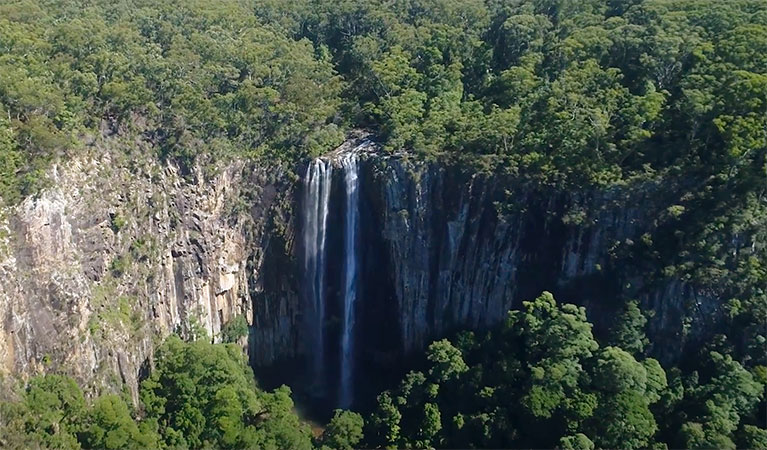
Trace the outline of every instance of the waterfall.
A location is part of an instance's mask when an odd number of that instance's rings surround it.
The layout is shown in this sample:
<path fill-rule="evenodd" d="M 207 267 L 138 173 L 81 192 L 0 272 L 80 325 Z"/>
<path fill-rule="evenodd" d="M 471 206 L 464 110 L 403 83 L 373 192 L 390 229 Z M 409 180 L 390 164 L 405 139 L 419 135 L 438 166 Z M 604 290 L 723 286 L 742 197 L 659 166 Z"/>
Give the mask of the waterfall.
<path fill-rule="evenodd" d="M 339 302 L 341 318 L 340 341 L 340 384 L 338 390 L 338 403 L 340 407 L 349 407 L 353 399 L 354 361 L 355 307 L 358 295 L 359 273 L 359 159 L 356 150 L 371 145 L 367 141 L 351 152 L 338 154 L 332 159 L 317 158 L 308 165 L 304 179 L 304 221 L 303 225 L 304 257 L 304 286 L 306 311 L 305 318 L 307 351 L 311 352 L 312 374 L 314 381 L 314 390 L 320 393 L 324 391 L 326 348 L 324 325 L 326 318 L 326 303 L 335 300 L 335 294 L 326 299 L 326 252 L 327 231 L 329 208 L 337 206 L 330 204 L 333 163 L 343 169 L 345 193 L 343 227 L 343 248 L 338 267 L 343 267 Z M 334 248 L 330 254 L 336 254 Z"/>
<path fill-rule="evenodd" d="M 307 326 L 311 336 L 313 363 L 313 371 L 315 383 L 321 388 L 323 384 L 324 374 L 325 343 L 324 334 L 325 310 L 325 250 L 328 212 L 332 174 L 332 163 L 316 158 L 307 168 L 305 179 L 305 193 L 304 206 L 305 210 L 304 237 L 304 266 L 306 297 L 307 306 L 313 313 Z"/>
<path fill-rule="evenodd" d="M 343 155 L 340 162 L 344 170 L 345 189 L 346 193 L 345 200 L 345 221 L 344 250 L 345 264 L 343 308 L 343 325 L 341 343 L 341 373 L 339 406 L 343 408 L 349 407 L 352 401 L 354 370 L 354 341 L 355 305 L 357 298 L 358 268 L 358 245 L 357 241 L 359 221 L 359 192 L 358 169 L 358 156 L 354 153 Z"/>

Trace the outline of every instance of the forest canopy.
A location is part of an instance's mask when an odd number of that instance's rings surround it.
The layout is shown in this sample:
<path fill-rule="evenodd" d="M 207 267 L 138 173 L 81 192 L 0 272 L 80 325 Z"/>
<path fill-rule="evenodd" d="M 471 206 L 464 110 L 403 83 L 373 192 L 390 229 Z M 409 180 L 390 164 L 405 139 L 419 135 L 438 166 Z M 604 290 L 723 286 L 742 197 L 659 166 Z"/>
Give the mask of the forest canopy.
<path fill-rule="evenodd" d="M 290 389 L 284 386 L 269 393 L 257 388 L 252 372 L 240 347 L 234 344 L 211 344 L 201 340 L 187 343 L 173 335 L 157 349 L 156 366 L 151 375 L 141 383 L 141 409 L 134 409 L 130 400 L 113 394 L 99 396 L 88 404 L 76 383 L 70 378 L 59 375 L 47 375 L 33 378 L 22 391 L 20 402 L 0 403 L 0 448 L 85 448 L 114 449 L 149 448 L 221 448 L 312 449 L 312 439 L 308 424 L 300 422 L 293 409 Z"/>
<path fill-rule="evenodd" d="M 717 183 L 748 185 L 765 176 L 765 122 L 767 115 L 767 13 L 761 0 L 712 1 L 632 0 L 364 0 L 140 1 L 5 1 L 0 4 L 0 193 L 7 202 L 32 191 L 47 163 L 74 151 L 88 135 L 108 130 L 140 133 L 162 155 L 189 160 L 201 155 L 235 155 L 298 158 L 330 150 L 352 126 L 371 129 L 389 149 L 434 157 L 457 156 L 550 183 L 611 184 L 639 176 L 686 173 Z"/>
<path fill-rule="evenodd" d="M 644 345 L 624 345 L 645 340 L 641 317 L 631 313 L 634 321 L 623 321 L 603 343 L 595 339 L 584 308 L 558 302 L 546 291 L 534 301 L 525 302 L 522 310 L 509 312 L 506 321 L 487 333 L 461 332 L 452 339 L 433 342 L 424 354 L 424 370 L 410 372 L 392 389 L 381 393 L 372 412 L 367 416 L 337 409 L 321 434 L 314 435 L 294 412 L 290 389 L 283 386 L 270 393 L 259 389 L 240 349 L 236 344 L 211 344 L 201 340 L 188 343 L 173 335 L 157 351 L 154 371 L 141 383 L 139 407 L 120 395 L 106 394 L 87 402 L 74 380 L 57 374 L 32 378 L 20 392 L 18 402 L 0 402 L 0 446 L 4 448 L 232 448 L 298 449 L 407 448 L 532 448 L 588 449 L 601 448 L 763 448 L 767 445 L 766 412 L 767 366 L 745 367 L 713 344 L 700 349 L 694 369 L 663 366 L 644 352 Z"/>
<path fill-rule="evenodd" d="M 426 370 L 409 372 L 397 387 L 380 395 L 377 407 L 369 420 L 366 436 L 371 446 L 391 448 L 550 448 L 573 449 L 615 448 L 763 448 L 767 443 L 764 365 L 750 371 L 714 346 L 706 346 L 695 356 L 699 362 L 692 371 L 683 372 L 677 367 L 662 367 L 657 360 L 646 356 L 643 346 L 624 345 L 645 340 L 641 316 L 619 322 L 619 327 L 602 343 L 595 338 L 584 308 L 569 304 L 558 304 L 550 293 L 546 292 L 533 301 L 525 302 L 521 310 L 510 312 L 502 325 L 488 333 L 461 332 L 451 341 L 444 339 L 431 344 L 426 353 Z"/>

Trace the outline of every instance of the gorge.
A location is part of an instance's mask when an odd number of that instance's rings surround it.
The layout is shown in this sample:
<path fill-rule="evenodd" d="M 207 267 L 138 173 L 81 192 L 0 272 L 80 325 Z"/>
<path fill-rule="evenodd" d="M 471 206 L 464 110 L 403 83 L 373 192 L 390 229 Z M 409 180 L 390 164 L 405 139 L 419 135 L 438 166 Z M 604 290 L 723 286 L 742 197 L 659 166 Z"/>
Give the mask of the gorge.
<path fill-rule="evenodd" d="M 302 164 L 303 179 L 290 178 L 290 168 L 235 162 L 209 178 L 197 171 L 192 182 L 182 180 L 175 168 L 147 161 L 135 174 L 122 169 L 113 171 L 105 161 L 89 160 L 57 170 L 58 186 L 24 202 L 5 216 L 2 265 L 2 368 L 7 374 L 28 375 L 51 369 L 68 373 L 90 386 L 111 386 L 116 375 L 135 396 L 138 378 L 151 359 L 152 343 L 173 331 L 188 335 L 201 326 L 213 340 L 219 340 L 226 322 L 245 314 L 251 327 L 246 345 L 253 365 L 260 368 L 291 361 L 302 382 L 311 381 L 313 393 L 347 406 L 355 394 L 352 380 L 397 370 L 402 358 L 460 327 L 483 329 L 501 320 L 509 309 L 547 289 L 586 306 L 598 329 L 607 329 L 617 298 L 636 298 L 653 314 L 648 328 L 655 333 L 652 353 L 672 362 L 706 327 L 686 325 L 711 322 L 720 311 L 716 287 L 695 284 L 623 264 L 643 235 L 653 232 L 653 217 L 668 208 L 674 197 L 659 188 L 663 181 L 622 189 L 568 193 L 527 185 L 509 175 L 480 173 L 454 164 L 436 164 L 383 153 L 367 137 L 351 139 L 328 156 Z M 88 202 L 94 177 L 120 179 L 98 202 Z M 754 237 L 741 236 L 734 243 L 743 254 L 763 244 Z M 165 192 L 147 188 L 150 172 L 165 188 Z M 582 217 L 577 223 L 568 218 L 575 210 Z M 114 217 L 125 218 L 118 230 Z M 148 233 L 156 239 L 145 243 Z"/>

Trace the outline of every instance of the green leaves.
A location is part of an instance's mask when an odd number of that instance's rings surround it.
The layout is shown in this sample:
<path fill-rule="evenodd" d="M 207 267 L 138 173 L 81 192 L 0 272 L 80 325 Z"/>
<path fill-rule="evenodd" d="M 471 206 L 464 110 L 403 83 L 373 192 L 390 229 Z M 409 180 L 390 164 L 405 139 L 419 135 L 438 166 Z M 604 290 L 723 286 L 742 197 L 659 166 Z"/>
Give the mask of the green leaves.
<path fill-rule="evenodd" d="M 429 370 L 429 377 L 440 383 L 456 378 L 467 371 L 468 367 L 462 358 L 461 352 L 446 339 L 434 342 L 430 345 L 427 351 L 427 359 L 431 362 L 432 366 Z"/>
<path fill-rule="evenodd" d="M 157 367 L 148 381 L 142 384 L 142 399 L 147 406 L 147 411 L 159 420 L 161 434 L 167 428 L 181 433 L 189 446 L 198 447 L 207 442 L 230 447 L 242 446 L 256 430 L 245 425 L 247 417 L 254 416 L 263 408 L 263 400 L 259 398 L 252 384 L 252 374 L 236 347 L 216 346 L 199 341 L 187 344 L 172 336 L 157 352 Z"/>
<path fill-rule="evenodd" d="M 107 395 L 97 398 L 82 423 L 82 430 L 79 434 L 79 440 L 85 448 L 124 449 L 157 448 L 159 437 L 155 431 L 145 427 L 139 428 L 131 416 L 128 407 L 123 399 L 114 395 Z"/>
<path fill-rule="evenodd" d="M 221 338 L 224 343 L 235 343 L 244 337 L 248 335 L 249 330 L 247 320 L 244 315 L 238 315 L 225 324 L 221 332 Z"/>
<path fill-rule="evenodd" d="M 668 377 L 658 361 L 651 358 L 639 360 L 631 353 L 617 346 L 600 347 L 593 336 L 583 308 L 557 302 L 549 292 L 532 301 L 523 303 L 524 311 L 511 311 L 505 323 L 478 339 L 469 333 L 459 334 L 460 350 L 444 339 L 431 344 L 426 354 L 428 373 L 410 372 L 397 388 L 380 395 L 366 435 L 368 445 L 393 447 L 528 447 L 593 448 L 646 448 L 655 446 L 731 448 L 735 442 L 760 442 L 763 430 L 749 425 L 764 389 L 761 380 L 765 371 L 760 368 L 751 373 L 730 357 L 711 351 L 696 367 L 701 371 L 686 375 L 674 368 Z M 645 319 L 635 303 L 629 302 L 619 320 L 627 322 L 625 327 L 616 327 L 612 339 L 627 342 L 635 354 L 640 355 L 643 345 Z"/>
<path fill-rule="evenodd" d="M 22 403 L 0 403 L 0 446 L 12 448 L 38 447 L 59 448 L 141 449 L 146 448 L 228 448 L 311 449 L 312 445 L 310 428 L 295 415 L 290 389 L 284 386 L 270 393 L 257 389 L 253 375 L 240 348 L 234 345 L 212 344 L 201 341 L 186 343 L 173 335 L 156 352 L 156 366 L 150 377 L 142 382 L 140 393 L 143 408 L 133 412 L 121 397 L 113 395 L 103 395 L 94 399 L 91 405 L 87 405 L 80 389 L 71 378 L 55 375 L 33 378 L 25 390 Z M 362 419 L 358 414 L 340 411 L 329 427 L 328 442 L 335 444 L 345 443 L 346 448 L 353 448 L 361 439 Z"/>
<path fill-rule="evenodd" d="M 585 435 L 581 433 L 574 434 L 576 435 L 562 437 L 558 448 L 565 450 L 594 450 L 594 443 Z"/>
<path fill-rule="evenodd" d="M 647 320 L 640 309 L 637 301 L 628 301 L 623 306 L 623 308 L 610 330 L 610 343 L 632 354 L 636 357 L 642 354 L 648 341 L 644 330 Z"/>
<path fill-rule="evenodd" d="M 31 164 L 17 168 L 13 175 L 2 174 L 0 185 L 12 185 L 11 179 L 45 166 L 64 149 L 79 145 L 71 137 L 97 133 L 103 119 L 124 133 L 137 134 L 153 130 L 174 138 L 165 141 L 162 151 L 191 161 L 200 151 L 208 153 L 223 148 L 250 155 L 277 150 L 272 156 L 290 158 L 335 147 L 343 138 L 339 118 L 341 79 L 335 74 L 329 58 L 316 52 L 311 42 L 293 40 L 257 20 L 248 5 L 234 0 L 213 4 L 191 0 L 178 0 L 150 6 L 127 0 L 116 5 L 99 2 L 70 14 L 65 5 L 41 5 L 35 9 L 35 20 L 27 20 L 26 14 L 7 14 L 0 23 L 0 111 L 11 123 L 18 149 L 31 157 Z M 189 148 L 191 141 L 225 139 L 231 145 Z"/>
<path fill-rule="evenodd" d="M 339 450 L 351 450 L 358 447 L 363 437 L 363 430 L 364 422 L 362 416 L 356 413 L 337 409 L 325 430 L 320 441 L 324 448 Z"/>
<path fill-rule="evenodd" d="M 726 114 L 718 116 L 713 122 L 727 143 L 730 156 L 737 159 L 753 157 L 753 153 L 767 150 L 767 138 L 764 131 L 767 126 L 767 74 L 759 74 L 743 71 L 738 71 L 733 73 L 730 83 L 726 84 L 728 102 L 731 106 L 729 110 L 735 114 Z"/>
<path fill-rule="evenodd" d="M 379 396 L 377 409 L 371 417 L 367 444 L 393 447 L 512 447 L 611 448 L 644 448 L 652 445 L 658 426 L 650 407 L 666 394 L 668 384 L 664 370 L 654 358 L 639 361 L 622 349 L 610 346 L 601 348 L 593 336 L 583 308 L 568 304 L 559 305 L 550 293 L 545 292 L 535 300 L 523 303 L 524 311 L 512 311 L 503 325 L 477 340 L 466 334 L 458 336 L 463 352 L 446 340 L 435 341 L 427 350 L 428 375 L 418 372 L 409 373 L 398 387 Z"/>

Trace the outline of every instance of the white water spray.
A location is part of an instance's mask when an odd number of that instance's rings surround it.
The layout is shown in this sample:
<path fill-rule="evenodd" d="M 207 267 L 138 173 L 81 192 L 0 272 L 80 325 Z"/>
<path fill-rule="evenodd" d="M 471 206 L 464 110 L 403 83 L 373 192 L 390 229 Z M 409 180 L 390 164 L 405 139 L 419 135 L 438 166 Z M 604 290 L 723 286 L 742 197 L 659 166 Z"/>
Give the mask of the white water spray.
<path fill-rule="evenodd" d="M 343 316 L 343 325 L 341 343 L 341 373 L 339 407 L 346 408 L 351 405 L 353 395 L 354 367 L 354 341 L 355 307 L 357 299 L 358 277 L 358 249 L 359 201 L 358 158 L 354 152 L 342 156 L 340 161 L 344 169 L 345 189 L 346 193 L 345 202 L 345 208 L 346 212 L 345 221 L 344 251 L 345 261 Z"/>
<path fill-rule="evenodd" d="M 305 179 L 305 200 L 304 204 L 305 212 L 304 237 L 304 268 L 307 303 L 311 306 L 313 312 L 312 323 L 307 324 L 311 329 L 314 379 L 321 388 L 323 382 L 325 350 L 324 346 L 325 298 L 325 265 L 326 258 L 325 247 L 326 243 L 328 210 L 332 177 L 332 163 L 316 158 L 307 168 Z"/>

